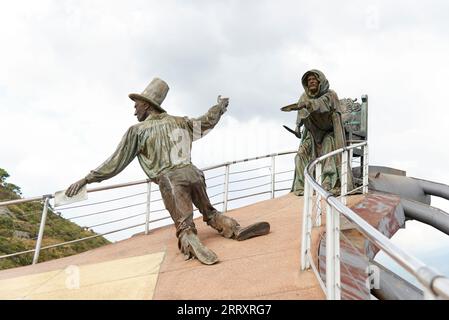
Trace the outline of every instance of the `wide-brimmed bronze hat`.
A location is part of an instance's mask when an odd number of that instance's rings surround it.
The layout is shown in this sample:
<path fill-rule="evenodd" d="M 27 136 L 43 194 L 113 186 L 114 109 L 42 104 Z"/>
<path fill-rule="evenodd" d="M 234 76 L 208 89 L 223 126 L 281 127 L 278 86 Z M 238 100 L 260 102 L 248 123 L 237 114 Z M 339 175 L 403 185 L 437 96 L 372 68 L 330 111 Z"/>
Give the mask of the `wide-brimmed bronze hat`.
<path fill-rule="evenodd" d="M 154 78 L 141 94 L 133 93 L 129 94 L 129 98 L 134 101 L 138 100 L 142 100 L 150 103 L 157 109 L 162 112 L 166 112 L 161 106 L 161 105 L 165 98 L 169 90 L 169 87 L 166 82 L 158 78 Z"/>

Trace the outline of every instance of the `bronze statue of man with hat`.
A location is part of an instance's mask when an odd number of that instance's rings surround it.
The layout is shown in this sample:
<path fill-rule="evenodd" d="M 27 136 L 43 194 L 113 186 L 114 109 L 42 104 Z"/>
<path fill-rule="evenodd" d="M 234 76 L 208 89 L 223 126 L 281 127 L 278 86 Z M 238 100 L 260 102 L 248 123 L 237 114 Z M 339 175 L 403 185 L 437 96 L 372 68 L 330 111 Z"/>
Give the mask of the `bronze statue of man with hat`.
<path fill-rule="evenodd" d="M 294 179 L 291 191 L 298 195 L 303 195 L 304 191 L 304 169 L 309 163 L 318 157 L 345 146 L 346 142 L 345 133 L 342 122 L 339 105 L 339 100 L 335 91 L 329 89 L 329 83 L 324 74 L 320 70 L 313 69 L 308 71 L 302 76 L 301 81 L 304 91 L 298 102 L 286 106 L 281 108 L 282 111 L 298 111 L 295 131 L 287 128 L 295 134 L 298 138 L 302 138 L 297 155 L 295 157 L 295 172 Z M 335 194 L 340 194 L 340 179 L 341 155 L 325 159 L 322 171 L 322 186 L 328 191 Z M 352 190 L 352 176 L 349 169 L 348 182 L 348 190 Z"/>
<path fill-rule="evenodd" d="M 169 115 L 161 106 L 169 89 L 167 82 L 155 77 L 141 94 L 130 93 L 129 97 L 135 102 L 135 114 L 139 122 L 128 129 L 114 153 L 102 164 L 82 179 L 72 184 L 66 191 L 66 195 L 70 197 L 78 193 L 84 185 L 94 182 L 99 182 L 110 178 L 121 172 L 136 156 L 143 170 L 152 181 L 158 184 L 164 204 L 175 224 L 179 248 L 186 258 L 196 258 L 204 264 L 215 264 L 218 260 L 217 255 L 201 243 L 198 237 L 193 218 L 193 208 L 192 203 L 199 209 L 205 222 L 225 237 L 241 241 L 269 233 L 270 225 L 266 222 L 259 222 L 243 228 L 236 220 L 216 210 L 211 204 L 206 191 L 205 178 L 203 172 L 191 163 L 190 152 L 192 142 L 214 127 L 227 108 L 230 99 L 218 97 L 218 103 L 209 109 L 207 113 L 198 118 L 181 117 Z"/>

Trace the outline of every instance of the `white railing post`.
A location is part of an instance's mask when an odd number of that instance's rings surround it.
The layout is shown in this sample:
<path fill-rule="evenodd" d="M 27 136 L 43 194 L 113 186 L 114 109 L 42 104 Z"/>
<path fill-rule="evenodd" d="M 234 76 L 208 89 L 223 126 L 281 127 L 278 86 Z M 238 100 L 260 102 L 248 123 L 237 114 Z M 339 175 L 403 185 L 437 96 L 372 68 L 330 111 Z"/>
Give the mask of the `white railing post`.
<path fill-rule="evenodd" d="M 369 155 L 368 150 L 368 144 L 365 144 L 363 147 L 363 168 L 362 166 L 363 174 L 363 194 L 367 194 L 368 192 L 368 185 L 369 181 L 368 177 L 369 173 L 369 163 L 368 159 Z"/>
<path fill-rule="evenodd" d="M 315 224 L 317 227 L 321 226 L 322 209 L 321 206 L 321 196 L 317 191 L 316 196 L 316 201 L 317 205 L 316 218 Z M 322 185 L 322 166 L 321 162 L 318 162 L 315 169 L 315 179 L 320 186 Z"/>
<path fill-rule="evenodd" d="M 271 198 L 272 200 L 275 196 L 275 158 L 274 154 L 271 158 Z"/>
<path fill-rule="evenodd" d="M 32 265 L 38 263 L 42 242 L 45 227 L 48 209 L 48 205 L 49 203 L 50 197 L 46 196 L 44 201 L 44 205 L 42 213 L 40 226 L 34 254 Z"/>
<path fill-rule="evenodd" d="M 353 166 L 353 161 L 354 159 L 353 154 L 354 150 L 351 148 L 349 151 L 349 160 L 348 160 L 351 165 L 350 167 L 352 168 Z"/>
<path fill-rule="evenodd" d="M 303 271 L 310 268 L 310 263 L 308 255 L 311 245 L 311 231 L 312 227 L 311 225 L 312 221 L 311 216 L 311 210 L 313 190 L 310 184 L 309 184 L 305 178 L 304 183 L 304 202 L 303 213 L 302 230 L 301 253 L 301 270 Z"/>
<path fill-rule="evenodd" d="M 347 203 L 347 199 L 346 195 L 348 191 L 347 189 L 348 185 L 347 183 L 348 179 L 348 151 L 344 150 L 342 154 L 341 169 L 341 196 L 340 200 L 345 206 Z"/>
<path fill-rule="evenodd" d="M 223 210 L 223 212 L 226 212 L 227 210 L 228 197 L 229 185 L 229 178 L 230 164 L 226 164 L 225 169 L 225 174 L 224 191 Z"/>
<path fill-rule="evenodd" d="M 150 212 L 151 194 L 151 186 L 152 182 L 150 180 L 147 184 L 147 199 L 146 214 L 145 231 L 145 235 L 148 235 L 149 233 Z"/>
<path fill-rule="evenodd" d="M 341 296 L 340 287 L 341 289 L 340 268 L 340 240 L 339 213 L 328 203 L 326 213 L 326 278 L 327 300 L 340 300 Z"/>

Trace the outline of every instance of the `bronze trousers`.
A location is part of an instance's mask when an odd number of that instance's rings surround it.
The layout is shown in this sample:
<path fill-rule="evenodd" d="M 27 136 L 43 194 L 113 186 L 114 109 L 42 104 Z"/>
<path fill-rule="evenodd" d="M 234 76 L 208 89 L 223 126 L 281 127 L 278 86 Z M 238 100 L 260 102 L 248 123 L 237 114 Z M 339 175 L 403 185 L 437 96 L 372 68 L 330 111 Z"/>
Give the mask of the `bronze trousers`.
<path fill-rule="evenodd" d="M 176 236 L 178 237 L 183 230 L 192 229 L 196 234 L 196 229 L 193 220 L 193 207 L 192 203 L 197 207 L 203 216 L 203 220 L 207 222 L 218 212 L 211 204 L 207 194 L 205 179 L 203 172 L 191 164 L 180 168 L 174 169 L 162 174 L 154 181 L 158 183 L 163 201 L 166 208 L 169 212 L 176 226 Z"/>

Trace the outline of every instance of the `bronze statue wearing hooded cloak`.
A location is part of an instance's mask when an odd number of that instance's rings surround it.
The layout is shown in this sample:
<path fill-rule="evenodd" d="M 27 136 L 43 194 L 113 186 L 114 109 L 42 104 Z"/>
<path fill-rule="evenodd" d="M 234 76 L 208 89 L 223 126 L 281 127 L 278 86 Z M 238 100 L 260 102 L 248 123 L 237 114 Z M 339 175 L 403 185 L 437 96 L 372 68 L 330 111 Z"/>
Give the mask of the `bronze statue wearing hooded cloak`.
<path fill-rule="evenodd" d="M 308 71 L 302 76 L 301 81 L 304 91 L 297 103 L 281 108 L 282 111 L 289 111 L 298 110 L 296 126 L 296 135 L 302 139 L 298 152 L 295 158 L 295 172 L 292 190 L 296 195 L 303 195 L 304 191 L 304 170 L 306 165 L 318 157 L 345 146 L 345 134 L 339 110 L 339 99 L 335 91 L 329 89 L 329 83 L 324 74 L 320 70 L 313 69 Z M 325 189 L 336 194 L 340 194 L 340 172 L 341 156 L 336 156 L 325 159 L 322 171 L 322 184 Z M 348 189 L 352 188 L 352 179 L 348 179 Z"/>

